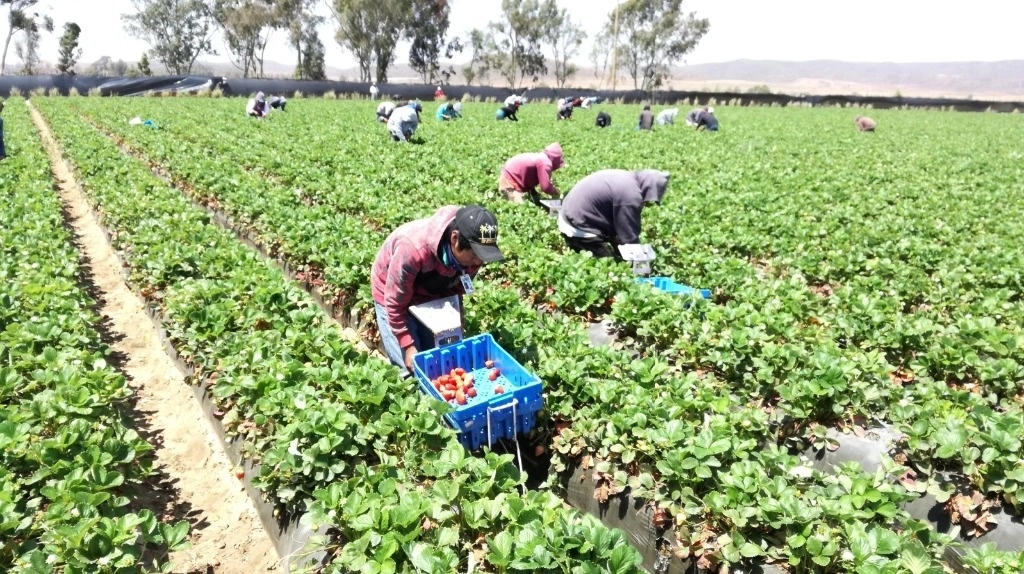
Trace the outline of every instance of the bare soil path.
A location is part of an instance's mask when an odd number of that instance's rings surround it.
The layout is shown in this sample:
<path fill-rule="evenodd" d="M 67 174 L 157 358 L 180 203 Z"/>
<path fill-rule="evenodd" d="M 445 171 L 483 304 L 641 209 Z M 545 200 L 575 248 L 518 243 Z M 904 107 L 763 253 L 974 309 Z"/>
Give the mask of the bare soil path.
<path fill-rule="evenodd" d="M 214 431 L 205 418 L 200 405 L 180 371 L 164 351 L 156 330 L 137 295 L 124 283 L 116 257 L 42 116 L 32 107 L 32 117 L 42 137 L 68 221 L 71 227 L 106 328 L 107 341 L 136 395 L 131 415 L 140 434 L 154 445 L 155 476 L 147 486 L 131 495 L 140 508 L 149 508 L 167 520 L 187 520 L 191 526 L 191 548 L 171 555 L 174 574 L 247 574 L 278 571 L 280 559 L 240 481 L 234 475 L 233 468 Z"/>

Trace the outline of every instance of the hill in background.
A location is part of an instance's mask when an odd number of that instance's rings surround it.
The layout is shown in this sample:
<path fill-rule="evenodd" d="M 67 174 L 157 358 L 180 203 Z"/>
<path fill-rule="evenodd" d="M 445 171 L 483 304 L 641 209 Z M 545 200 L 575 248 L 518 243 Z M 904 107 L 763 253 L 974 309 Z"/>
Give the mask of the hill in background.
<path fill-rule="evenodd" d="M 675 89 L 710 91 L 754 91 L 767 89 L 775 93 L 804 94 L 835 94 L 858 95 L 942 97 L 1024 101 L 1024 60 L 988 62 L 916 63 L 865 63 L 822 60 L 795 62 L 763 60 L 736 60 L 722 63 L 689 65 L 674 68 L 671 87 Z M 576 88 L 611 88 L 611 79 L 602 82 L 591 67 L 582 67 L 569 84 Z M 417 83 L 421 81 L 417 73 L 406 64 L 400 63 L 393 66 L 389 73 L 390 81 L 396 83 Z M 197 72 L 231 76 L 239 71 L 228 63 L 200 63 Z M 267 61 L 264 67 L 267 77 L 290 77 L 295 64 Z M 330 80 L 358 80 L 358 69 L 328 67 L 326 71 Z M 616 84 L 617 89 L 632 89 L 633 81 L 620 70 Z M 536 86 L 553 86 L 555 82 L 552 74 L 537 81 Z M 494 75 L 484 82 L 490 85 L 501 84 L 500 80 Z M 460 74 L 451 80 L 451 84 L 465 84 Z"/>

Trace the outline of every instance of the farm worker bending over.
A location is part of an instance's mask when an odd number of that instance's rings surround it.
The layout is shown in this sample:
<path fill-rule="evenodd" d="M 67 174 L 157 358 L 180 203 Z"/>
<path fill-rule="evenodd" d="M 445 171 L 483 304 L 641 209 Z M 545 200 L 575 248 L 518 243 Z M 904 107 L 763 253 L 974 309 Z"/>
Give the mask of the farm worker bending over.
<path fill-rule="evenodd" d="M 650 105 L 645 105 L 638 119 L 638 129 L 643 130 L 651 130 L 653 126 L 654 118 Z"/>
<path fill-rule="evenodd" d="M 412 371 L 413 357 L 417 352 L 434 347 L 432 335 L 409 311 L 410 306 L 456 295 L 461 296 L 465 293 L 466 285 L 477 273 L 482 265 L 503 260 L 503 255 L 497 245 L 498 231 L 497 221 L 493 213 L 478 205 L 444 206 L 428 218 L 405 223 L 390 234 L 379 251 L 372 266 L 371 279 L 378 326 L 387 355 L 394 364 Z"/>
<path fill-rule="evenodd" d="M 436 118 L 441 121 L 449 121 L 462 116 L 453 102 L 446 102 L 439 107 L 436 113 Z"/>
<path fill-rule="evenodd" d="M 445 94 L 442 89 L 441 86 L 437 86 L 434 94 L 435 100 L 444 100 L 445 98 Z"/>
<path fill-rule="evenodd" d="M 672 108 L 661 111 L 657 116 L 656 121 L 658 125 L 674 125 L 674 121 L 679 112 L 678 108 Z"/>
<path fill-rule="evenodd" d="M 503 107 L 496 112 L 496 120 L 508 119 L 511 121 L 518 121 L 516 114 L 519 104 L 515 104 L 511 105 L 507 105 Z"/>
<path fill-rule="evenodd" d="M 419 114 L 422 110 L 422 106 L 419 102 L 411 101 L 406 105 L 395 109 L 388 120 L 387 127 L 392 137 L 393 141 L 407 141 L 414 135 L 419 123 Z"/>
<path fill-rule="evenodd" d="M 505 198 L 515 203 L 523 203 L 525 194 L 529 194 L 535 203 L 539 201 L 536 197 L 536 187 L 540 187 L 543 192 L 553 197 L 558 197 L 560 192 L 551 180 L 552 173 L 564 165 L 563 151 L 559 143 L 555 142 L 546 147 L 541 153 L 527 153 L 519 154 L 507 160 L 503 167 L 498 180 L 499 191 Z"/>
<path fill-rule="evenodd" d="M 504 106 L 515 106 L 517 107 L 521 105 L 525 102 L 524 97 L 514 94 L 512 94 L 504 100 Z"/>
<path fill-rule="evenodd" d="M 702 112 L 709 112 L 713 113 L 713 108 L 704 107 L 702 108 L 696 108 L 690 111 L 687 115 L 685 120 L 687 125 L 692 127 L 696 127 L 699 117 Z"/>
<path fill-rule="evenodd" d="M 385 101 L 378 105 L 376 112 L 377 121 L 381 123 L 386 123 L 390 118 L 395 109 L 395 104 L 389 101 Z"/>
<path fill-rule="evenodd" d="M 718 121 L 713 112 L 713 108 L 707 108 L 706 110 L 702 110 L 697 119 L 696 126 L 697 131 L 700 131 L 702 128 L 708 131 L 718 131 L 719 127 Z"/>
<path fill-rule="evenodd" d="M 0 161 L 1 161 L 7 158 L 4 139 L 3 126 L 3 121 L 0 117 Z M 4 106 L 4 102 L 0 101 L 0 113 L 2 113 Z"/>
<path fill-rule="evenodd" d="M 262 118 L 267 116 L 269 112 L 269 108 L 266 102 L 265 96 L 263 92 L 258 92 L 254 98 L 248 100 L 247 107 L 247 112 L 248 116 L 253 117 Z"/>
<path fill-rule="evenodd" d="M 603 128 L 611 125 L 611 116 L 605 112 L 602 111 L 597 114 L 595 122 L 595 126 Z"/>
<path fill-rule="evenodd" d="M 379 94 L 379 90 L 375 83 L 372 83 L 369 89 L 369 91 L 371 99 L 377 99 Z"/>
<path fill-rule="evenodd" d="M 285 97 L 281 96 L 272 96 L 269 101 L 269 107 L 272 109 L 279 109 L 282 111 L 286 111 L 285 109 L 287 101 Z"/>
<path fill-rule="evenodd" d="M 861 116 L 857 115 L 855 119 L 855 122 L 858 128 L 862 132 L 874 132 L 877 124 L 874 120 L 868 117 Z"/>
<path fill-rule="evenodd" d="M 591 96 L 593 97 L 589 97 L 583 98 L 581 105 L 582 109 L 588 109 L 592 105 L 599 103 L 600 98 Z"/>
<path fill-rule="evenodd" d="M 573 102 L 572 98 L 567 97 L 560 100 L 558 106 L 557 120 L 566 120 L 571 119 L 573 108 Z"/>
<path fill-rule="evenodd" d="M 641 213 L 646 203 L 660 203 L 666 191 L 669 177 L 668 173 L 655 170 L 630 171 L 620 170 L 602 170 L 589 175 L 578 182 L 563 199 L 558 219 L 558 227 L 568 247 L 577 252 L 589 251 L 596 257 L 620 257 L 615 246 L 638 243 L 641 227 Z"/>

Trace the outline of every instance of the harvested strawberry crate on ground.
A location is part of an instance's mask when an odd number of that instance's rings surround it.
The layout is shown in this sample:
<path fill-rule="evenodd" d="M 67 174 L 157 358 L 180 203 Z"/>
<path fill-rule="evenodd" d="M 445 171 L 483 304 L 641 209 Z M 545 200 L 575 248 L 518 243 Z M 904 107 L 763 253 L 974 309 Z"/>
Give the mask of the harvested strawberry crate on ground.
<path fill-rule="evenodd" d="M 459 440 L 467 449 L 474 450 L 502 438 L 512 438 L 533 428 L 536 414 L 542 407 L 542 384 L 537 376 L 524 369 L 517 361 L 496 343 L 490 334 L 482 334 L 447 346 L 418 353 L 414 359 L 414 370 L 422 391 L 432 397 L 448 402 L 455 409 L 444 418 L 459 432 Z"/>

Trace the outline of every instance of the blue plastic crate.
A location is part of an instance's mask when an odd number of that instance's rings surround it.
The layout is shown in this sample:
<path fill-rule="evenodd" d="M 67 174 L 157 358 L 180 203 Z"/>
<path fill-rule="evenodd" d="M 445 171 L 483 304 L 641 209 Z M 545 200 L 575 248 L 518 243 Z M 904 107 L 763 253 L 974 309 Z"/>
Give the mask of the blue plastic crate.
<path fill-rule="evenodd" d="M 490 334 L 481 334 L 450 345 L 420 352 L 414 356 L 414 373 L 423 392 L 438 400 L 445 400 L 431 384 L 432 380 L 459 367 L 472 374 L 477 396 L 468 400 L 466 405 L 457 405 L 454 400 L 450 402 L 456 409 L 444 417 L 459 434 L 459 441 L 470 451 L 498 440 L 515 438 L 516 433 L 526 433 L 535 426 L 536 414 L 543 407 L 542 384 L 539 378 L 528 371 L 494 341 Z M 484 365 L 490 359 L 501 374 L 494 382 L 487 379 L 492 369 Z M 494 394 L 494 386 L 503 386 L 504 394 Z"/>
<path fill-rule="evenodd" d="M 711 291 L 707 289 L 697 289 L 677 283 L 668 277 L 637 277 L 636 282 L 641 284 L 646 283 L 651 284 L 653 288 L 669 294 L 687 295 L 691 294 L 706 299 L 711 299 Z"/>

